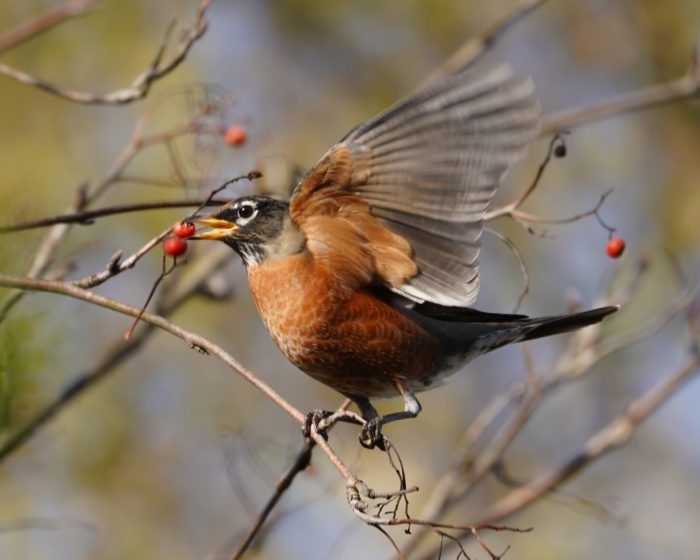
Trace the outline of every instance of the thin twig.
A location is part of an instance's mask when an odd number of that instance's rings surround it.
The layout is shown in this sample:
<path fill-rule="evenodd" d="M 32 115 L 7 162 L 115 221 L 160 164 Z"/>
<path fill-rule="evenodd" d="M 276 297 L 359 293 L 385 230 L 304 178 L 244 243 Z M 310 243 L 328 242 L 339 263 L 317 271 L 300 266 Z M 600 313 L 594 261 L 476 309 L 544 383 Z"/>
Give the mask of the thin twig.
<path fill-rule="evenodd" d="M 374 523 L 368 524 L 373 527 L 379 531 L 389 542 L 391 544 L 399 559 L 400 560 L 406 560 L 406 558 L 401 551 L 401 550 L 396 542 L 393 538 L 383 527 L 378 524 Z"/>
<path fill-rule="evenodd" d="M 547 152 L 528 188 L 513 202 L 504 206 L 490 211 L 484 214 L 483 219 L 484 222 L 491 221 L 499 217 L 506 216 L 512 216 L 524 203 L 532 194 L 540 184 L 543 175 L 557 149 L 565 146 L 562 133 L 556 133 L 550 141 Z"/>
<path fill-rule="evenodd" d="M 112 258 L 104 270 L 100 272 L 92 274 L 86 277 L 72 282 L 75 285 L 84 288 L 91 288 L 103 283 L 115 276 L 124 272 L 134 267 L 138 261 L 170 234 L 172 228 L 167 228 L 155 237 L 124 261 L 120 261 L 120 254 Z M 258 171 L 252 171 L 247 174 L 235 177 L 227 181 L 218 187 L 212 190 L 210 194 L 187 219 L 195 215 L 201 209 L 211 204 L 214 196 L 231 184 L 243 179 L 253 180 L 262 176 Z"/>
<path fill-rule="evenodd" d="M 506 236 L 495 230 L 488 228 L 484 228 L 485 231 L 497 238 L 504 243 L 514 256 L 519 266 L 523 282 L 523 286 L 514 306 L 513 313 L 517 312 L 522 302 L 529 292 L 529 288 L 530 284 L 529 279 L 529 274 L 524 259 L 514 242 Z"/>
<path fill-rule="evenodd" d="M 135 317 L 133 322 L 124 335 L 124 339 L 128 341 L 131 337 L 142 315 L 146 310 L 150 302 L 155 294 L 158 287 L 165 277 L 172 273 L 178 265 L 177 256 L 174 256 L 170 267 L 166 269 L 166 256 L 164 253 L 162 263 L 162 271 L 154 282 L 144 303 L 140 310 L 140 313 Z"/>
<path fill-rule="evenodd" d="M 599 214 L 599 212 L 606 200 L 612 193 L 614 189 L 611 188 L 600 196 L 599 200 L 593 208 L 573 215 L 562 218 L 551 218 L 539 216 L 518 210 L 513 210 L 510 214 L 516 221 L 523 222 L 527 224 L 531 223 L 557 225 L 569 224 L 590 216 L 596 216 L 599 222 L 604 228 L 610 232 L 617 230 L 603 221 Z"/>
<path fill-rule="evenodd" d="M 171 232 L 171 228 L 169 227 L 150 240 L 125 260 L 121 262 L 121 252 L 117 252 L 108 262 L 107 266 L 102 271 L 71 282 L 75 286 L 83 288 L 92 288 L 104 283 L 115 276 L 133 268 L 148 252 L 163 241 Z"/>

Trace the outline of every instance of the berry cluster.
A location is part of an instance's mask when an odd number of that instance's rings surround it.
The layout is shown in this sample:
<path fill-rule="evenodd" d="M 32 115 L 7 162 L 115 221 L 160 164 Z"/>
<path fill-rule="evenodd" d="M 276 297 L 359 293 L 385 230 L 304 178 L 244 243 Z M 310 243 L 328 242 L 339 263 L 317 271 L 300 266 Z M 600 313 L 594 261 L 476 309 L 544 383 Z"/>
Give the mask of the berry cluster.
<path fill-rule="evenodd" d="M 174 237 L 169 237 L 163 240 L 163 250 L 167 255 L 175 257 L 184 254 L 187 249 L 187 242 L 184 240 L 194 235 L 196 229 L 194 223 L 187 221 L 178 221 L 173 225 L 172 230 Z"/>

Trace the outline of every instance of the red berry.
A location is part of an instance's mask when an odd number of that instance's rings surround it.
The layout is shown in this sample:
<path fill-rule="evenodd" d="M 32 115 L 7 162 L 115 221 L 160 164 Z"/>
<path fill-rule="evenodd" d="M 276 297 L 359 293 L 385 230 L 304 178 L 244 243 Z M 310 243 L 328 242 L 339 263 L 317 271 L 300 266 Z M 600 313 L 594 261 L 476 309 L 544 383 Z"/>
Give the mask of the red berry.
<path fill-rule="evenodd" d="M 228 127 L 224 133 L 224 141 L 229 145 L 233 146 L 237 146 L 241 145 L 246 141 L 247 137 L 247 132 L 243 125 L 235 124 Z"/>
<path fill-rule="evenodd" d="M 609 257 L 613 258 L 617 258 L 621 256 L 625 249 L 626 245 L 624 240 L 620 237 L 611 237 L 606 246 L 606 250 Z"/>
<path fill-rule="evenodd" d="M 187 242 L 183 239 L 179 237 L 167 237 L 163 242 L 163 249 L 166 254 L 172 256 L 177 256 L 181 255 L 186 252 L 187 248 Z"/>
<path fill-rule="evenodd" d="M 195 226 L 192 222 L 186 221 L 178 221 L 173 225 L 172 230 L 175 236 L 179 237 L 184 239 L 192 236 L 195 232 Z"/>

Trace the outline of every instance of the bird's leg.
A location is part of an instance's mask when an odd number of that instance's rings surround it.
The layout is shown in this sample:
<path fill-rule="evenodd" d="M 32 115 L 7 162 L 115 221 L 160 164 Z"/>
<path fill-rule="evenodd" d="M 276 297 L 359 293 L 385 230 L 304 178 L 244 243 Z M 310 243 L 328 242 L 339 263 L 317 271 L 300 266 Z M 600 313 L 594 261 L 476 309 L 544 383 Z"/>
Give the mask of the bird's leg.
<path fill-rule="evenodd" d="M 375 414 L 369 417 L 365 416 L 365 412 L 362 405 L 356 400 L 367 422 L 362 429 L 359 439 L 362 446 L 372 450 L 375 446 L 386 451 L 385 441 L 381 431 L 382 426 L 387 423 L 408 418 L 414 418 L 421 412 L 421 406 L 412 390 L 400 383 L 397 383 L 397 388 L 404 399 L 404 411 L 393 413 L 383 416 L 379 416 L 374 408 L 370 405 L 368 400 L 365 398 L 366 404 Z"/>
<path fill-rule="evenodd" d="M 367 397 L 353 395 L 349 394 L 345 394 L 345 396 L 351 399 L 356 405 L 360 411 L 361 416 L 365 421 L 369 421 L 379 416 L 378 412 L 376 410 L 372 405 Z"/>

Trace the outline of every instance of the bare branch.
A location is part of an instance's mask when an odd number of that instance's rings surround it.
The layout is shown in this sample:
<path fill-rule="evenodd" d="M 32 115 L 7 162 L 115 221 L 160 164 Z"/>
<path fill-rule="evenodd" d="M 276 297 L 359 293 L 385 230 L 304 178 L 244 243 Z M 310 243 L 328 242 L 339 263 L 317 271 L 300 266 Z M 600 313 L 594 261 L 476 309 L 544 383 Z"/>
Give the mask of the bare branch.
<path fill-rule="evenodd" d="M 471 38 L 464 44 L 422 82 L 418 89 L 423 89 L 432 85 L 447 75 L 453 74 L 479 58 L 493 43 L 513 25 L 530 13 L 541 6 L 547 0 L 519 0 L 511 10 L 481 33 Z"/>
<path fill-rule="evenodd" d="M 502 519 L 526 507 L 539 497 L 555 488 L 573 476 L 589 463 L 597 458 L 626 444 L 635 432 L 635 428 L 663 403 L 687 380 L 700 369 L 700 355 L 695 354 L 678 370 L 661 381 L 654 387 L 629 405 L 626 410 L 591 437 L 583 446 L 579 452 L 557 468 L 537 478 L 525 486 L 513 491 L 484 511 L 483 520 L 495 520 Z"/>
<path fill-rule="evenodd" d="M 79 17 L 94 9 L 99 0 L 68 0 L 16 25 L 0 34 L 0 53 L 15 47 L 73 18 Z"/>
<path fill-rule="evenodd" d="M 542 135 L 609 117 L 695 97 L 700 96 L 700 39 L 695 45 L 688 72 L 684 76 L 673 81 L 659 84 L 629 92 L 618 97 L 593 106 L 564 111 L 547 116 L 543 119 L 542 128 Z"/>
<path fill-rule="evenodd" d="M 90 225 L 95 218 L 149 210 L 154 210 L 176 208 L 185 208 L 199 206 L 206 202 L 206 199 L 185 199 L 181 200 L 169 200 L 116 205 L 97 209 L 58 215 L 19 223 L 6 226 L 0 226 L 0 234 L 11 233 L 50 226 L 58 224 L 73 224 Z M 230 201 L 230 198 L 220 200 L 210 200 L 207 206 L 220 206 Z"/>
<path fill-rule="evenodd" d="M 304 414 L 290 404 L 268 385 L 261 380 L 226 352 L 219 346 L 198 335 L 180 327 L 161 316 L 145 312 L 141 317 L 142 321 L 150 323 L 183 340 L 191 347 L 217 357 L 235 371 L 279 406 L 290 416 L 301 424 L 304 419 Z M 137 308 L 92 292 L 68 283 L 0 274 L 0 286 L 15 288 L 25 290 L 46 292 L 60 294 L 84 301 L 134 318 L 141 312 Z M 323 436 L 317 435 L 322 440 Z"/>
<path fill-rule="evenodd" d="M 208 23 L 205 17 L 206 10 L 210 4 L 210 0 L 201 0 L 197 13 L 195 23 L 183 32 L 181 39 L 170 58 L 163 60 L 169 37 L 172 31 L 172 24 L 168 29 L 158 50 L 147 70 L 137 77 L 129 87 L 102 95 L 66 89 L 0 62 L 0 74 L 20 82 L 37 88 L 66 100 L 78 103 L 95 105 L 114 104 L 126 104 L 144 98 L 148 93 L 153 83 L 170 73 L 182 63 L 197 40 L 203 36 L 207 28 Z"/>

